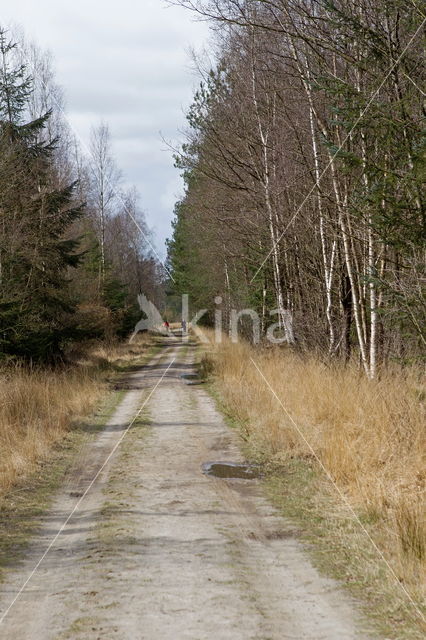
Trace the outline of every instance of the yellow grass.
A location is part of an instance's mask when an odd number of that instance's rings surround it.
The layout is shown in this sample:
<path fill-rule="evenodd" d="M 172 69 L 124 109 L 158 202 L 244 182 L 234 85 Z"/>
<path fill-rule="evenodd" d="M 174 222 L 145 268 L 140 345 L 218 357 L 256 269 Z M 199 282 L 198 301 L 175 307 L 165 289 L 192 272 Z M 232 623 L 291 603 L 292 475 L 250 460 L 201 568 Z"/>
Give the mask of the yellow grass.
<path fill-rule="evenodd" d="M 36 463 L 47 457 L 53 445 L 62 439 L 72 425 L 95 410 L 107 390 L 107 375 L 112 365 L 132 360 L 144 350 L 148 338 L 142 336 L 133 345 L 99 345 L 75 357 L 75 364 L 60 371 L 52 371 L 40 369 L 29 369 L 24 367 L 0 369 L 0 495 L 4 494 L 18 480 L 33 470 Z"/>
<path fill-rule="evenodd" d="M 385 371 L 377 381 L 368 381 L 355 365 L 346 367 L 338 363 L 327 365 L 314 357 L 300 356 L 285 349 L 255 349 L 246 344 L 225 343 L 212 349 L 220 392 L 231 412 L 245 427 L 251 446 L 269 461 L 283 463 L 290 457 L 309 459 L 319 468 L 323 466 L 357 513 L 367 515 L 371 521 L 376 522 L 377 541 L 398 576 L 416 596 L 420 596 L 426 575 L 426 529 L 424 503 L 426 471 L 425 395 L 421 373 L 415 369 L 397 369 Z M 262 378 L 251 360 L 255 362 L 271 387 Z M 271 389 L 276 393 L 283 406 L 277 401 Z"/>

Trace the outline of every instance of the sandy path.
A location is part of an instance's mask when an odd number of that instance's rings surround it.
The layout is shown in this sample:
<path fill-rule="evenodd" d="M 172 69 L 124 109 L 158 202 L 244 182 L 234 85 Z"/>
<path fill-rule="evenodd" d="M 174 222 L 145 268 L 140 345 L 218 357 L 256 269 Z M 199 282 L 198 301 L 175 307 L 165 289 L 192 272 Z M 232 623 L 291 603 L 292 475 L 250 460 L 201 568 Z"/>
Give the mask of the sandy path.
<path fill-rule="evenodd" d="M 171 342 L 160 357 L 129 378 L 129 390 L 99 439 L 86 450 L 79 467 L 57 498 L 24 562 L 0 588 L 0 618 L 77 501 L 81 500 L 77 510 L 0 626 L 0 637 L 12 640 L 90 639 L 199 640 L 351 639 L 368 638 L 361 628 L 352 602 L 332 581 L 319 576 L 306 557 L 294 531 L 263 498 L 258 481 L 212 479 L 201 475 L 200 465 L 207 460 L 241 460 L 237 437 L 226 425 L 202 386 L 185 386 L 180 374 L 190 370 L 191 350 L 183 357 L 182 345 Z M 83 500 L 75 495 L 83 493 L 141 404 L 158 383 L 148 402 L 148 426 L 134 424 Z"/>

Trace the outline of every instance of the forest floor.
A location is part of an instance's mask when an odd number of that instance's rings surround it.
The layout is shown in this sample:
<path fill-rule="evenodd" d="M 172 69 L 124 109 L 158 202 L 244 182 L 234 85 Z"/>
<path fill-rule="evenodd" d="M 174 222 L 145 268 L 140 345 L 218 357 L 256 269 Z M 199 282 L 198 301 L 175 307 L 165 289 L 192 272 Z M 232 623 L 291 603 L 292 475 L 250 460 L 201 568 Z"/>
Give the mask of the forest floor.
<path fill-rule="evenodd" d="M 213 478 L 202 474 L 201 465 L 209 461 L 242 462 L 239 436 L 226 423 L 203 385 L 190 384 L 181 376 L 195 372 L 197 345 L 170 336 L 147 365 L 121 378 L 122 398 L 103 429 L 81 451 L 19 564 L 11 561 L 0 589 L 0 636 L 9 640 L 124 639 L 259 640 L 286 639 L 337 640 L 369 638 L 374 635 L 353 599 L 344 592 L 334 580 L 321 576 L 311 563 L 295 526 L 281 516 L 266 498 L 261 479 Z"/>

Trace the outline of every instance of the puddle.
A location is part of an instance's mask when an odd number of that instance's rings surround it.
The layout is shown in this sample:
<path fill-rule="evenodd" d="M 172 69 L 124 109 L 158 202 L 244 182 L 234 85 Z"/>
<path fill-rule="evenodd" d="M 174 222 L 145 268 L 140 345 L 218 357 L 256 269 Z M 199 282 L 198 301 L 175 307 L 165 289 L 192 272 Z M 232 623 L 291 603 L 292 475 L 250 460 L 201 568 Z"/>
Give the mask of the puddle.
<path fill-rule="evenodd" d="M 194 373 L 189 373 L 191 374 L 183 374 L 180 376 L 183 380 L 185 384 L 190 385 L 199 385 L 204 383 L 204 381 L 203 380 L 199 378 L 198 374 Z"/>
<path fill-rule="evenodd" d="M 202 471 L 205 475 L 222 478 L 231 478 L 252 479 L 260 477 L 259 469 L 247 463 L 217 462 L 207 462 L 202 465 Z"/>

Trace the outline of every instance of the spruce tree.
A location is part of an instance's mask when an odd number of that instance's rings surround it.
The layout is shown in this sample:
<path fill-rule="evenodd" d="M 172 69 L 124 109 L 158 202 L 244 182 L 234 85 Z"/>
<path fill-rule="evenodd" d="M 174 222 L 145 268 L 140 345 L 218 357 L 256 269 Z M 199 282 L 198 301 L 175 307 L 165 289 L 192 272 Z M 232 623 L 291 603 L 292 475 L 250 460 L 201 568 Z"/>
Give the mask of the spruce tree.
<path fill-rule="evenodd" d="M 69 228 L 82 213 L 82 206 L 75 206 L 74 193 L 75 183 L 58 187 L 52 155 L 57 139 L 50 143 L 43 142 L 43 133 L 50 116 L 50 112 L 35 120 L 26 121 L 26 111 L 33 87 L 32 81 L 24 65 L 14 64 L 14 50 L 16 45 L 8 40 L 5 30 L 0 30 L 0 275 L 0 347 L 3 355 L 18 356 L 37 361 L 53 361 L 61 357 L 63 346 L 73 333 L 72 313 L 75 309 L 67 288 L 67 269 L 77 266 L 76 241 L 65 236 Z"/>

